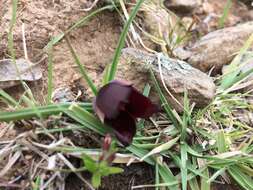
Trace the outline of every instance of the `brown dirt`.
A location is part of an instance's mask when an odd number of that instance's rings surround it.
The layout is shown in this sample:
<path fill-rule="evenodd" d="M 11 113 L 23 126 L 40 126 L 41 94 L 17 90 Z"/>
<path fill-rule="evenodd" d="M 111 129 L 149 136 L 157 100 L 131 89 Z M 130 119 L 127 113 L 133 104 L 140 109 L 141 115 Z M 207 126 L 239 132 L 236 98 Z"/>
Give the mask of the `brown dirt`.
<path fill-rule="evenodd" d="M 22 44 L 22 23 L 25 23 L 26 41 L 27 43 L 28 57 L 35 62 L 42 58 L 41 54 L 42 50 L 50 40 L 50 38 L 64 31 L 79 19 L 87 15 L 89 13 L 82 11 L 78 11 L 90 2 L 76 0 L 71 2 L 65 1 L 54 1 L 26 0 L 20 0 L 19 2 L 17 14 L 17 23 L 14 30 L 14 40 L 17 58 L 24 56 Z M 110 63 L 115 48 L 117 43 L 120 31 L 120 24 L 116 12 L 105 12 L 95 18 L 84 27 L 76 30 L 70 34 L 71 43 L 79 56 L 81 61 L 88 71 L 89 75 L 97 84 L 101 78 L 101 74 L 103 71 L 106 64 Z M 58 88 L 62 86 L 66 86 L 71 85 L 79 79 L 80 79 L 80 75 L 77 69 L 75 69 L 76 65 L 65 42 L 61 41 L 53 50 L 53 67 L 54 87 Z M 0 27 L 5 30 L 0 30 L 3 40 L 0 41 L 0 58 L 8 57 L 7 44 L 7 36 L 9 23 L 11 16 L 11 0 L 5 0 L 3 4 L 0 5 L 1 14 Z M 37 84 L 31 87 L 33 91 L 40 102 L 45 101 L 43 97 L 46 93 L 47 75 L 47 59 L 40 63 L 44 70 L 44 78 L 39 85 Z M 15 89 L 8 89 L 13 95 L 17 94 L 16 87 Z M 19 91 L 23 91 L 20 87 Z"/>

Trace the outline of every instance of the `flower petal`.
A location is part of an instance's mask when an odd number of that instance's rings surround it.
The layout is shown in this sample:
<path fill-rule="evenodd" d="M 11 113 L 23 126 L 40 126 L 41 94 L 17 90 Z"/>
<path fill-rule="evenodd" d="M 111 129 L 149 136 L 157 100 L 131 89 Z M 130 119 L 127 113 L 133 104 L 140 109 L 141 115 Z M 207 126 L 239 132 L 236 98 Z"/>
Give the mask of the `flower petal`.
<path fill-rule="evenodd" d="M 152 102 L 150 99 L 139 92 L 133 87 L 132 88 L 131 93 L 129 97 L 129 103 L 128 103 L 126 108 L 129 113 L 135 117 L 146 118 L 150 117 L 151 115 L 160 111 L 161 110 L 159 106 L 153 103 Z"/>
<path fill-rule="evenodd" d="M 133 138 L 136 132 L 136 126 L 134 117 L 133 117 L 128 113 L 124 111 L 121 111 L 117 117 L 113 119 L 105 119 L 105 123 L 111 126 L 114 130 L 114 132 L 117 138 L 124 146 L 129 146 L 127 145 L 131 144 Z"/>
<path fill-rule="evenodd" d="M 120 111 L 125 109 L 125 104 L 129 103 L 128 102 L 128 98 L 132 91 L 131 84 L 127 82 L 118 80 L 114 80 L 109 83 L 101 88 L 99 91 L 97 96 L 94 102 L 94 108 L 96 112 L 102 121 L 106 118 L 109 119 L 116 118 Z"/>

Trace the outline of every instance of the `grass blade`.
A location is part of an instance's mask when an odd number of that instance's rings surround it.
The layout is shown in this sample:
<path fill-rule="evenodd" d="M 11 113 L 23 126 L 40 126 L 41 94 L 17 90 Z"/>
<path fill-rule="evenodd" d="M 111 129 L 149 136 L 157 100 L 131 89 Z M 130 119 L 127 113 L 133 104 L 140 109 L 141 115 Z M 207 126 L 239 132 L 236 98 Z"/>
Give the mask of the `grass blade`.
<path fill-rule="evenodd" d="M 182 190 L 187 190 L 187 166 L 186 166 L 188 158 L 187 152 L 187 148 L 184 143 L 182 144 L 181 142 L 181 169 L 180 167 L 181 171 L 181 176 L 182 186 Z"/>
<path fill-rule="evenodd" d="M 218 26 L 219 28 L 223 28 L 226 20 L 228 16 L 229 12 L 230 8 L 231 10 L 232 4 L 232 0 L 227 0 L 225 7 L 223 11 L 222 17 L 220 18 L 218 22 Z"/>
<path fill-rule="evenodd" d="M 179 139 L 179 137 L 177 137 L 157 147 L 152 150 L 147 154 L 140 159 L 143 160 L 150 156 L 164 151 L 169 149 L 176 144 L 176 143 Z"/>
<path fill-rule="evenodd" d="M 161 177 L 165 184 L 166 183 L 171 184 L 175 183 L 177 184 L 178 182 L 178 181 L 169 168 L 166 164 L 162 164 L 160 165 L 159 166 L 159 173 Z M 178 185 L 174 185 L 169 187 L 167 187 L 171 190 L 176 190 L 180 189 Z"/>
<path fill-rule="evenodd" d="M 223 153 L 227 151 L 225 138 L 225 134 L 224 134 L 223 130 L 219 130 L 221 131 L 217 132 L 217 142 L 216 140 L 217 144 L 218 152 L 221 153 Z"/>
<path fill-rule="evenodd" d="M 75 120 L 80 122 L 82 124 L 87 128 L 91 130 L 96 132 L 101 135 L 104 135 L 105 133 L 110 131 L 110 128 L 105 126 L 105 125 L 100 122 L 96 117 L 85 109 L 76 104 L 72 104 L 69 108 L 69 109 L 65 111 L 65 113 Z"/>
<path fill-rule="evenodd" d="M 65 38 L 69 48 L 74 59 L 76 64 L 77 64 L 78 68 L 79 68 L 80 72 L 87 83 L 95 96 L 97 95 L 97 89 L 96 87 L 89 76 L 88 75 L 85 68 L 84 67 L 81 63 L 79 58 L 75 52 L 75 51 L 72 46 L 67 36 L 66 38 Z"/>
<path fill-rule="evenodd" d="M 242 57 L 253 42 L 253 34 L 251 34 L 251 35 L 244 45 L 241 49 L 238 55 L 236 56 L 228 67 L 228 69 L 227 73 L 223 74 L 222 78 L 220 82 L 219 88 L 219 92 L 222 92 L 230 87 L 238 81 L 242 80 L 244 78 L 249 75 L 253 70 L 249 72 L 246 73 L 246 75 L 245 77 L 245 73 L 240 74 L 240 65 L 241 59 Z"/>
<path fill-rule="evenodd" d="M 164 95 L 163 94 L 161 89 L 158 83 L 152 70 L 150 69 L 151 78 L 153 81 L 155 85 L 156 90 L 158 93 L 164 109 L 165 109 L 167 115 L 170 120 L 171 120 L 175 127 L 179 127 L 177 119 L 174 114 L 171 107 L 169 105 Z"/>
<path fill-rule="evenodd" d="M 52 99 L 53 85 L 53 57 L 52 53 L 53 49 L 53 45 L 51 44 L 50 44 L 47 52 L 48 56 L 48 83 L 47 98 L 47 104 L 50 104 Z"/>
<path fill-rule="evenodd" d="M 207 183 L 210 183 L 214 181 L 215 179 L 226 171 L 226 168 L 222 168 L 220 169 L 211 176 L 210 179 L 207 180 Z"/>
<path fill-rule="evenodd" d="M 243 189 L 248 190 L 253 190 L 253 182 L 252 178 L 242 172 L 240 168 L 236 166 L 231 166 L 228 170 L 229 173 L 233 178 Z"/>
<path fill-rule="evenodd" d="M 15 106 L 13 107 L 18 107 L 19 105 L 19 103 L 12 97 L 7 93 L 1 89 L 0 90 L 0 98 L 1 98 L 5 101 L 7 101 L 5 102 L 9 105 Z"/>
<path fill-rule="evenodd" d="M 208 183 L 206 178 L 201 177 L 201 190 L 210 190 L 211 188 L 211 187 L 210 183 Z M 209 170 L 207 169 L 202 173 L 209 178 Z"/>
<path fill-rule="evenodd" d="M 114 79 L 117 69 L 117 65 L 120 57 L 121 51 L 125 44 L 125 40 L 130 26 L 138 11 L 141 5 L 144 1 L 145 0 L 138 0 L 138 1 L 133 9 L 133 10 L 130 15 L 129 18 L 125 24 L 122 32 L 121 33 L 118 45 L 117 46 L 114 56 L 111 66 L 109 70 L 106 82 L 107 84 L 110 81 Z"/>
<path fill-rule="evenodd" d="M 37 117 L 37 112 L 32 108 L 23 108 L 25 109 L 21 109 L 11 112 L 0 112 L 0 121 L 3 121 L 7 122 L 21 120 L 26 119 L 30 119 L 34 117 Z M 50 115 L 55 115 L 63 112 L 67 110 L 72 104 L 73 103 L 63 103 L 59 104 L 54 104 L 43 106 L 37 106 L 37 111 L 39 112 L 42 117 L 46 117 Z M 89 103 L 79 103 L 78 105 L 83 108 L 90 111 L 92 110 L 92 105 Z"/>
<path fill-rule="evenodd" d="M 198 182 L 196 177 L 192 178 L 194 179 L 189 180 L 189 185 L 191 189 L 192 190 L 200 190 L 199 187 Z"/>

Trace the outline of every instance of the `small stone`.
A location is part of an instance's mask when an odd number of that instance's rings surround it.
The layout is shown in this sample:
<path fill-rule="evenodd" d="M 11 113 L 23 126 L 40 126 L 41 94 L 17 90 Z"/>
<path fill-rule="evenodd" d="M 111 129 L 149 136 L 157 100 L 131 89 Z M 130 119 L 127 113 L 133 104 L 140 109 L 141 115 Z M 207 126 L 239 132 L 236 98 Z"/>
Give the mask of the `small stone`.
<path fill-rule="evenodd" d="M 236 53 L 242 48 L 246 41 L 250 36 L 253 32 L 253 22 L 246 22 L 248 23 L 241 24 L 231 27 L 229 27 L 211 32 L 204 36 L 191 47 L 187 51 L 191 52 L 187 54 L 191 55 L 186 59 L 190 64 L 196 68 L 200 69 L 202 71 L 207 72 L 213 68 L 213 73 L 220 73 L 222 66 L 227 64 L 231 62 Z M 185 59 L 185 53 L 183 58 Z M 180 57 L 180 54 L 177 55 Z"/>
<path fill-rule="evenodd" d="M 53 102 L 60 103 L 71 102 L 75 101 L 75 96 L 74 94 L 69 87 L 62 87 L 55 89 L 55 91 L 54 91 L 52 96 L 53 96 L 52 98 Z"/>
<path fill-rule="evenodd" d="M 199 0 L 165 0 L 164 3 L 167 8 L 173 11 L 183 14 L 192 12 L 194 9 L 198 7 L 201 3 Z"/>
<path fill-rule="evenodd" d="M 35 65 L 31 62 L 28 60 L 20 58 L 15 61 L 15 63 L 13 63 L 11 59 L 6 59 L 0 60 L 0 89 L 10 88 L 11 87 L 20 84 L 20 80 L 27 81 L 34 81 L 38 80 L 42 78 L 42 71 L 39 65 Z"/>

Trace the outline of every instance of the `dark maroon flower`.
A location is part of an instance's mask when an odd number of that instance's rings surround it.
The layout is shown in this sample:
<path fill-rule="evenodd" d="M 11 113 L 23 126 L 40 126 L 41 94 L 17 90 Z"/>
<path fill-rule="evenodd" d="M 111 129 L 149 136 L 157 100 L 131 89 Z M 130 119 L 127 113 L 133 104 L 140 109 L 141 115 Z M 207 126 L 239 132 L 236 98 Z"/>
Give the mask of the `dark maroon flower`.
<path fill-rule="evenodd" d="M 111 126 L 113 129 L 116 136 L 121 143 L 126 146 L 130 144 L 136 132 L 136 118 L 147 118 L 160 110 L 158 106 L 150 101 L 151 100 L 143 95 L 134 88 L 131 83 L 121 80 L 114 80 L 104 86 L 100 89 L 96 98 L 94 102 L 94 109 L 101 121 Z"/>

